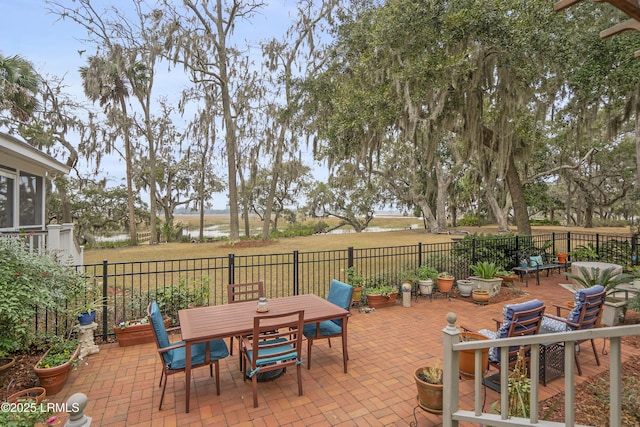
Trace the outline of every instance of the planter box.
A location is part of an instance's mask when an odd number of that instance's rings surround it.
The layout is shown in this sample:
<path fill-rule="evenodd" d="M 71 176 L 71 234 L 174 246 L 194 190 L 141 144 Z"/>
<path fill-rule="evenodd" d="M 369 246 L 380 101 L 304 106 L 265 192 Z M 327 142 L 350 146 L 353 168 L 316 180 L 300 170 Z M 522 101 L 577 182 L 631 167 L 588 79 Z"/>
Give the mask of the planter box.
<path fill-rule="evenodd" d="M 34 367 L 34 371 L 39 379 L 40 386 L 46 389 L 46 395 L 53 395 L 59 392 L 63 387 L 73 366 L 73 362 L 77 357 L 80 350 L 80 346 L 78 346 L 68 362 L 58 366 L 49 368 L 42 368 L 38 367 L 39 363 L 48 355 L 48 350 Z"/>
<path fill-rule="evenodd" d="M 135 345 L 155 342 L 155 337 L 150 323 L 131 325 L 121 329 L 119 326 L 114 326 L 114 330 L 118 343 L 120 347 L 126 347 Z M 164 319 L 164 325 L 166 329 L 169 325 L 169 318 Z"/>
<path fill-rule="evenodd" d="M 625 300 L 620 300 L 612 298 L 607 298 L 605 301 L 601 319 L 601 324 L 607 326 L 614 326 L 618 325 L 623 322 L 626 312 L 626 306 L 627 304 Z"/>
<path fill-rule="evenodd" d="M 388 296 L 384 295 L 367 295 L 367 305 L 372 308 L 381 308 L 395 306 L 397 297 L 397 292 L 392 292 Z"/>
<path fill-rule="evenodd" d="M 479 288 L 484 290 L 488 292 L 490 297 L 498 295 L 500 291 L 502 283 L 502 278 L 484 279 L 473 275 L 470 279 L 471 279 L 474 284 L 474 289 Z"/>

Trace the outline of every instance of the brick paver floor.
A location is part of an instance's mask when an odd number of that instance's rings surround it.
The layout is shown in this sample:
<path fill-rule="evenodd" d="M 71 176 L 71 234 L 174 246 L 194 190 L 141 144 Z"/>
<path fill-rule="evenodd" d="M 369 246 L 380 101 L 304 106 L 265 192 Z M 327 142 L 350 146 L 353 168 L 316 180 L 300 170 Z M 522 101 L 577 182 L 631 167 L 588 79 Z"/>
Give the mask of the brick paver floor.
<path fill-rule="evenodd" d="M 349 365 L 347 375 L 342 370 L 341 347 L 336 339 L 331 349 L 325 340 L 314 345 L 312 370 L 303 369 L 304 396 L 297 396 L 295 372 L 290 371 L 274 381 L 259 384 L 259 408 L 253 408 L 251 382 L 244 382 L 235 355 L 221 361 L 221 396 L 216 395 L 214 382 L 206 368 L 196 369 L 193 373 L 190 414 L 185 413 L 185 387 L 184 374 L 170 375 L 162 411 L 158 410 L 161 390 L 158 386 L 161 371 L 155 343 L 123 348 L 115 344 L 100 345 L 100 352 L 80 362 L 61 393 L 50 397 L 51 402 L 64 402 L 72 393 L 83 392 L 90 398 L 86 413 L 93 418 L 92 426 L 330 426 L 407 426 L 413 419 L 413 411 L 416 404 L 416 387 L 412 376 L 415 368 L 442 358 L 442 330 L 446 325 L 445 317 L 448 312 L 455 313 L 460 324 L 477 328 L 495 328 L 494 318 L 501 318 L 501 305 L 480 306 L 457 299 L 434 298 L 432 302 L 423 298 L 406 309 L 399 301 L 396 306 L 365 314 L 354 308 L 349 324 Z M 563 303 L 571 298 L 571 293 L 557 284 L 568 281 L 556 272 L 549 278 L 543 277 L 541 286 L 535 286 L 535 280 L 530 280 L 528 289 L 516 282 L 527 293 L 511 303 L 535 298 L 544 300 L 551 312 L 550 303 Z M 602 364 L 599 368 L 589 347 L 580 356 L 584 376 L 576 379 L 578 383 L 588 376 L 608 369 L 609 356 L 600 356 Z M 472 409 L 473 395 L 473 382 L 462 380 L 460 386 L 462 408 Z M 545 399 L 563 389 L 563 379 L 557 379 L 540 388 L 540 398 Z M 419 426 L 441 425 L 441 417 L 418 410 L 417 416 Z M 623 345 L 623 359 L 640 351 Z M 487 398 L 488 404 L 499 398 L 491 390 Z M 602 350 L 603 340 L 597 340 L 598 350 Z"/>

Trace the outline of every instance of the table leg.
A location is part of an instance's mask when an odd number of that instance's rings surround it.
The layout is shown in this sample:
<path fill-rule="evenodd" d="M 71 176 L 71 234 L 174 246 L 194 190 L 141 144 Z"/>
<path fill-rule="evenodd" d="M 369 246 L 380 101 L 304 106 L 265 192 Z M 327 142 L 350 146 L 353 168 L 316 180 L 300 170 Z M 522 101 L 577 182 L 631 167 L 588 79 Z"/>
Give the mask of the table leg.
<path fill-rule="evenodd" d="M 186 413 L 189 413 L 190 393 L 191 371 L 191 354 L 192 350 L 191 345 L 188 341 L 185 345 L 185 366 L 186 394 L 185 392 L 186 400 L 186 404 L 185 408 Z"/>
<path fill-rule="evenodd" d="M 348 317 L 344 317 L 342 323 L 343 330 L 342 331 L 343 362 L 344 368 L 344 372 L 346 375 L 347 371 L 347 363 L 348 359 L 347 344 L 347 329 Z"/>

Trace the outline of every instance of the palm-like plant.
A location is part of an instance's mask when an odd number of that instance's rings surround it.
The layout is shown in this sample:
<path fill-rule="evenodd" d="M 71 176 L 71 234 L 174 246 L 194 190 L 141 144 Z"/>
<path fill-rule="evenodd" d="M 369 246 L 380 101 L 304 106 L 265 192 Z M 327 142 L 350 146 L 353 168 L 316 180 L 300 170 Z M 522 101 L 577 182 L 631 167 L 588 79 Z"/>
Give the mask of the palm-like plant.
<path fill-rule="evenodd" d="M 130 240 L 132 245 L 136 244 L 135 212 L 133 192 L 133 174 L 132 153 L 130 137 L 130 124 L 128 119 L 126 99 L 136 90 L 137 82 L 146 79 L 145 66 L 138 64 L 128 67 L 118 50 L 114 49 L 112 55 L 108 58 L 97 56 L 89 57 L 88 66 L 80 68 L 80 73 L 83 80 L 83 88 L 86 95 L 93 101 L 97 101 L 109 116 L 117 117 L 111 113 L 119 110 L 121 114 L 118 126 L 122 126 L 125 151 L 125 157 L 129 215 L 130 219 L 129 224 Z"/>
<path fill-rule="evenodd" d="M 615 268 L 607 268 L 603 270 L 599 268 L 589 268 L 582 266 L 579 269 L 580 274 L 570 273 L 565 273 L 565 276 L 569 279 L 573 279 L 576 283 L 585 288 L 587 288 L 598 285 L 603 286 L 607 292 L 611 292 L 618 285 L 632 280 L 632 275 L 617 272 Z"/>
<path fill-rule="evenodd" d="M 8 110 L 15 119 L 22 121 L 27 121 L 39 105 L 35 95 L 38 91 L 40 80 L 31 63 L 19 56 L 15 56 L 5 57 L 0 55 L 0 111 L 4 110 Z"/>

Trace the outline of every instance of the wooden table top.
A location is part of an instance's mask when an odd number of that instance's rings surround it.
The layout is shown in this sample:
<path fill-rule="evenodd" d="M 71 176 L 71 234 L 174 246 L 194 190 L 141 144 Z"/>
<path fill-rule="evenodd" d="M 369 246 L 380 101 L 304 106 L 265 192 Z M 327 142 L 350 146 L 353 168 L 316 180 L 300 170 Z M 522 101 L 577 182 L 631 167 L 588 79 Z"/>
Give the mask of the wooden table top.
<path fill-rule="evenodd" d="M 249 334 L 253 332 L 253 320 L 255 316 L 279 314 L 304 309 L 304 323 L 312 323 L 325 320 L 344 318 L 350 314 L 348 310 L 343 309 L 313 294 L 300 295 L 270 299 L 268 300 L 269 310 L 266 314 L 256 312 L 257 302 L 253 301 L 180 310 L 179 315 L 182 337 L 185 342 L 196 342 Z"/>

